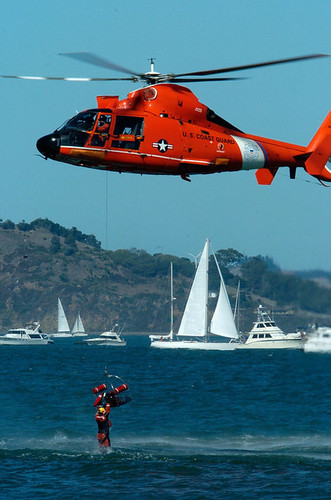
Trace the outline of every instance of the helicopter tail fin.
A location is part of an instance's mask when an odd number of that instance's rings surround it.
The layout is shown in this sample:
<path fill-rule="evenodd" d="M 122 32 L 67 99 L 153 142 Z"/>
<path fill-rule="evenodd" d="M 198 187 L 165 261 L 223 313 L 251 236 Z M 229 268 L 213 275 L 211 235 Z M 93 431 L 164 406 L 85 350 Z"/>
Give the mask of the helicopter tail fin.
<path fill-rule="evenodd" d="M 309 156 L 305 162 L 305 168 L 307 173 L 315 177 L 321 181 L 331 181 L 331 111 L 330 111 L 308 146 L 306 152 Z"/>

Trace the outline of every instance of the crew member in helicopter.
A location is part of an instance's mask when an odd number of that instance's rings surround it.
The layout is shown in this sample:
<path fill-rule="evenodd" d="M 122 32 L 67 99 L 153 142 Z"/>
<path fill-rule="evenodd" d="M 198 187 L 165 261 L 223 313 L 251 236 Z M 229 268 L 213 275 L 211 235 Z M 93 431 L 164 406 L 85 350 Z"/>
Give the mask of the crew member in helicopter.
<path fill-rule="evenodd" d="M 108 136 L 108 132 L 109 130 L 110 124 L 105 116 L 101 115 L 98 122 L 95 133 L 93 136 L 92 140 L 91 145 L 96 146 L 104 146 L 106 140 Z"/>
<path fill-rule="evenodd" d="M 109 403 L 104 406 L 99 406 L 95 417 L 98 427 L 98 432 L 97 437 L 100 447 L 110 447 L 110 443 L 109 432 L 112 425 L 109 419 L 110 407 Z"/>

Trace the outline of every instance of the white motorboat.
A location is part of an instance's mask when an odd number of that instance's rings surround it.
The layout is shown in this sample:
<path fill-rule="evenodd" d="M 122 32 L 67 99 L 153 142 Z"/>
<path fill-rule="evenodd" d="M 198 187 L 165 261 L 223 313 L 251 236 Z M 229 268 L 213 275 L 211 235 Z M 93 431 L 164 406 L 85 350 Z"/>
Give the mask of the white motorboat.
<path fill-rule="evenodd" d="M 271 319 L 270 315 L 262 305 L 259 305 L 258 310 L 257 320 L 254 324 L 252 329 L 249 333 L 246 342 L 237 345 L 237 349 L 302 349 L 303 347 L 302 334 L 299 332 L 286 334 L 276 325 L 275 321 Z"/>
<path fill-rule="evenodd" d="M 86 332 L 82 321 L 80 315 L 79 311 L 78 313 L 75 322 L 74 326 L 71 332 L 72 336 L 77 337 L 86 337 L 88 336 Z"/>
<path fill-rule="evenodd" d="M 170 349 L 221 350 L 234 350 L 238 344 L 239 338 L 227 292 L 225 286 L 222 275 L 215 256 L 214 256 L 220 280 L 220 286 L 217 304 L 208 329 L 208 323 L 207 319 L 208 311 L 208 278 L 209 256 L 209 239 L 207 239 L 199 262 L 178 332 L 175 336 L 173 329 L 173 303 L 172 266 L 171 269 L 171 326 L 169 335 L 163 336 L 150 335 L 151 347 L 157 348 Z"/>
<path fill-rule="evenodd" d="M 113 330 L 106 331 L 102 333 L 99 337 L 90 337 L 83 340 L 82 342 L 87 344 L 88 345 L 95 345 L 118 346 L 126 346 L 126 341 L 121 337 L 120 333 L 116 332 L 114 328 Z"/>
<path fill-rule="evenodd" d="M 304 344 L 304 351 L 307 352 L 331 353 L 331 327 L 320 327 L 308 335 L 306 342 Z"/>
<path fill-rule="evenodd" d="M 71 334 L 67 319 L 61 302 L 60 298 L 58 298 L 58 325 L 57 332 L 53 333 L 49 333 L 48 335 L 53 338 L 72 338 L 72 334 Z"/>
<path fill-rule="evenodd" d="M 0 345 L 43 345 L 50 344 L 54 343 L 47 334 L 42 333 L 39 331 L 40 323 L 33 323 L 32 325 L 28 325 L 24 328 L 15 328 L 11 329 L 5 334 L 0 336 Z"/>

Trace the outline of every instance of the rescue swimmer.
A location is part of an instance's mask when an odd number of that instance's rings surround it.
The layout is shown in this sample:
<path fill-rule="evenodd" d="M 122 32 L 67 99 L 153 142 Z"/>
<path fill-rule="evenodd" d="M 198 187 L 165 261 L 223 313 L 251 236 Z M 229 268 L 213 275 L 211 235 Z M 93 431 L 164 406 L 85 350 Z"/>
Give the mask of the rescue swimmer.
<path fill-rule="evenodd" d="M 107 384 L 102 384 L 92 389 L 93 393 L 98 395 L 93 405 L 98 409 L 95 418 L 98 428 L 97 437 L 100 449 L 111 448 L 109 433 L 113 423 L 109 419 L 110 409 L 130 402 L 132 398 L 128 395 L 124 396 L 122 393 L 128 390 L 128 384 L 123 383 L 117 387 L 112 387 L 107 393 Z"/>

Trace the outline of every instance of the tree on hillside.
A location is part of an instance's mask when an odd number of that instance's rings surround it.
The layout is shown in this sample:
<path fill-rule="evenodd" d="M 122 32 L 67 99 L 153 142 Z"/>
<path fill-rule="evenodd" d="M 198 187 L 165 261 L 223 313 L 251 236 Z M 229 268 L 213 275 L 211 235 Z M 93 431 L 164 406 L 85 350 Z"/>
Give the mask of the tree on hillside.
<path fill-rule="evenodd" d="M 59 252 L 61 249 L 60 238 L 57 236 L 53 236 L 51 239 L 50 252 L 54 254 L 55 253 Z"/>
<path fill-rule="evenodd" d="M 262 289 L 262 285 L 264 280 L 264 276 L 267 268 L 266 264 L 260 256 L 250 258 L 240 267 L 241 275 L 243 279 L 246 283 L 246 287 L 247 291 L 256 293 L 261 295 Z"/>
<path fill-rule="evenodd" d="M 245 257 L 243 254 L 232 248 L 228 248 L 230 249 L 222 249 L 218 250 L 215 254 L 220 267 L 225 267 L 229 269 L 229 268 L 240 265 L 240 264 L 244 261 Z"/>

